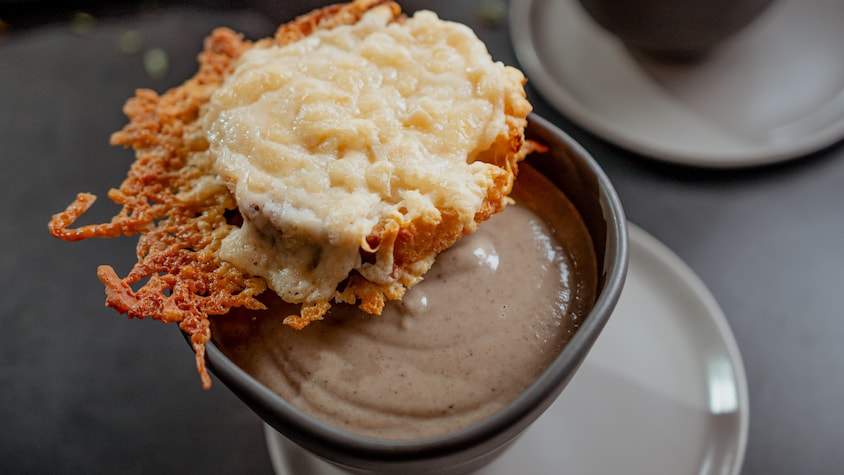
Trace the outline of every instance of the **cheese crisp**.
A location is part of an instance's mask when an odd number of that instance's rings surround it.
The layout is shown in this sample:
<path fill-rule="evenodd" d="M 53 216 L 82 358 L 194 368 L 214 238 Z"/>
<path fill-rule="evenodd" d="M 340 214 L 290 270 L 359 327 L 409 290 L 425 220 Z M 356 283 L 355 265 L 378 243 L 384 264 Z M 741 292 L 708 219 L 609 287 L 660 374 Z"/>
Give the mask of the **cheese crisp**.
<path fill-rule="evenodd" d="M 441 20 L 426 10 L 406 18 L 395 3 L 381 0 L 359 0 L 314 11 L 280 27 L 274 37 L 251 42 L 223 27 L 207 38 L 196 75 L 163 95 L 143 89 L 125 105 L 130 124 L 112 136 L 112 143 L 133 148 L 137 157 L 121 187 L 108 195 L 124 209 L 108 223 L 70 228 L 92 204 L 95 197 L 85 193 L 49 223 L 52 235 L 67 240 L 140 234 L 137 265 L 121 279 L 109 265 L 100 266 L 97 274 L 107 289 L 106 304 L 129 316 L 175 322 L 190 336 L 205 387 L 211 385 L 204 366 L 204 346 L 210 339 L 209 315 L 225 314 L 232 308 L 264 309 L 260 296 L 268 287 L 285 301 L 300 305 L 300 313 L 282 316 L 285 323 L 297 329 L 323 317 L 333 303 L 355 304 L 370 314 L 380 314 L 386 300 L 400 299 L 407 288 L 420 281 L 439 253 L 505 206 L 517 172 L 517 163 L 536 145 L 524 140 L 526 117 L 531 109 L 523 91 L 524 77 L 518 70 L 493 61 L 483 44 L 467 26 Z"/>

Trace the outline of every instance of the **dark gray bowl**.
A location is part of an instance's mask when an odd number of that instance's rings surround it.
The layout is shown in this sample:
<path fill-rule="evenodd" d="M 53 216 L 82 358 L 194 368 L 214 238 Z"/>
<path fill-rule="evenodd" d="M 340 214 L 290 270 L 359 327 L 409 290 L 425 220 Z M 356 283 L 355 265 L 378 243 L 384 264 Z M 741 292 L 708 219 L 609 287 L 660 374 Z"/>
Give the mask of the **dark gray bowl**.
<path fill-rule="evenodd" d="M 531 164 L 561 189 L 580 212 L 592 238 L 598 265 L 598 293 L 595 305 L 566 346 L 548 368 L 524 393 L 498 413 L 470 427 L 444 436 L 409 442 L 398 442 L 374 440 L 340 431 L 302 412 L 268 389 L 237 366 L 212 344 L 208 345 L 207 359 L 212 372 L 267 423 L 289 439 L 315 455 L 356 473 L 447 474 L 466 473 L 491 461 L 499 454 L 526 428 L 550 406 L 570 380 L 592 346 L 610 316 L 620 295 L 626 273 L 628 256 L 626 223 L 620 202 L 611 184 L 598 165 L 581 146 L 547 120 L 533 114 L 529 118 L 527 136 L 549 146 L 549 152 L 527 159 Z"/>

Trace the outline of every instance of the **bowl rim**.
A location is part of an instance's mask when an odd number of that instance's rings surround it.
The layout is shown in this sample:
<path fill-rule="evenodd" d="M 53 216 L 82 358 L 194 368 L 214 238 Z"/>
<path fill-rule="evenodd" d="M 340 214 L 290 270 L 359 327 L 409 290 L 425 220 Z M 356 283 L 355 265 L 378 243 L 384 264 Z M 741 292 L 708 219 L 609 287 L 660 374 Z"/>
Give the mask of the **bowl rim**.
<path fill-rule="evenodd" d="M 369 438 L 340 430 L 301 411 L 242 370 L 230 360 L 211 341 L 207 345 L 206 358 L 212 373 L 253 409 L 269 424 L 306 449 L 313 447 L 331 447 L 330 451 L 348 460 L 364 460 L 372 463 L 435 459 L 483 445 L 511 432 L 513 426 L 519 426 L 519 433 L 533 421 L 532 413 L 538 415 L 549 406 L 574 374 L 606 323 L 620 295 L 626 276 L 628 260 L 628 243 L 626 219 L 618 196 L 609 179 L 595 160 L 580 144 L 551 122 L 535 113 L 528 115 L 528 129 L 535 127 L 548 131 L 572 151 L 595 177 L 607 229 L 606 260 L 611 263 L 605 269 L 605 281 L 589 314 L 560 353 L 535 381 L 520 395 L 495 414 L 465 428 L 444 435 L 412 441 L 394 441 Z M 265 414 L 284 424 L 282 430 L 266 418 Z"/>

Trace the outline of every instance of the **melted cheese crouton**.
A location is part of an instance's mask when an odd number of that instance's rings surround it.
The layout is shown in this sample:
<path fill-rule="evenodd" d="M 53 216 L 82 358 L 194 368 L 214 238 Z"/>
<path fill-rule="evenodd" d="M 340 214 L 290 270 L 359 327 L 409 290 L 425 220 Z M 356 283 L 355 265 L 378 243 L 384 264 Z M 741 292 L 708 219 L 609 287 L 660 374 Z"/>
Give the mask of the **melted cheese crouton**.
<path fill-rule="evenodd" d="M 516 162 L 524 157 L 523 130 L 530 107 L 523 94 L 524 77 L 518 70 L 493 62 L 483 43 L 464 25 L 440 20 L 433 12 L 423 11 L 399 22 L 389 8 L 374 8 L 354 24 L 316 32 L 291 44 L 251 49 L 243 54 L 233 72 L 211 98 L 202 120 L 215 161 L 213 168 L 232 192 L 245 223 L 225 238 L 218 255 L 250 275 L 262 276 L 283 300 L 315 309 L 299 326 L 322 316 L 331 300 L 360 303 L 365 310 L 378 314 L 385 298 L 397 299 L 429 269 L 437 253 L 477 227 L 478 223 L 503 208 L 516 172 Z"/>
<path fill-rule="evenodd" d="M 84 192 L 48 223 L 51 235 L 69 241 L 138 234 L 137 263 L 121 278 L 110 265 L 99 266 L 97 274 L 106 289 L 106 305 L 128 316 L 176 323 L 190 338 L 205 389 L 212 384 L 205 365 L 205 345 L 211 339 L 209 315 L 224 315 L 233 308 L 266 309 L 263 293 L 269 286 L 288 302 L 302 305 L 284 322 L 297 329 L 323 317 L 333 301 L 355 304 L 370 314 L 380 314 L 386 300 L 400 298 L 431 266 L 435 256 L 506 205 L 520 159 L 538 145 L 523 138 L 530 106 L 526 100 L 521 72 L 492 61 L 484 46 L 467 27 L 439 20 L 433 13 L 423 11 L 408 19 L 390 0 L 356 0 L 315 10 L 279 27 L 274 36 L 253 42 L 226 28 L 216 28 L 206 39 L 195 76 L 162 94 L 140 88 L 123 108 L 130 122 L 111 137 L 111 144 L 132 148 L 137 156 L 121 185 L 107 196 L 122 208 L 109 222 L 72 227 L 93 204 L 96 196 Z"/>

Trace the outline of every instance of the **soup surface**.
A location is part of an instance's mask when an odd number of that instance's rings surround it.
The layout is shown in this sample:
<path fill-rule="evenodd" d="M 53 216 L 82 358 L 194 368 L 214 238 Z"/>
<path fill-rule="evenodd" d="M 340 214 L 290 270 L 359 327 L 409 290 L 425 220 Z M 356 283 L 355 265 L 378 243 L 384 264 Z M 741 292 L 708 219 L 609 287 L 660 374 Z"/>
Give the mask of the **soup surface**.
<path fill-rule="evenodd" d="M 381 316 L 372 316 L 347 305 L 334 306 L 324 320 L 297 331 L 281 323 L 284 316 L 296 311 L 273 295 L 269 311 L 255 312 L 237 311 L 212 319 L 213 342 L 235 363 L 292 404 L 315 417 L 342 430 L 377 439 L 410 440 L 441 435 L 468 426 L 501 409 L 533 383 L 559 353 L 593 305 L 596 291 L 596 264 L 589 236 L 575 209 L 562 194 L 532 168 L 524 166 L 513 194 L 518 204 L 508 207 L 441 255 L 421 283 L 410 289 L 401 301 L 388 302 Z"/>

